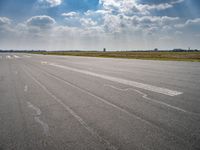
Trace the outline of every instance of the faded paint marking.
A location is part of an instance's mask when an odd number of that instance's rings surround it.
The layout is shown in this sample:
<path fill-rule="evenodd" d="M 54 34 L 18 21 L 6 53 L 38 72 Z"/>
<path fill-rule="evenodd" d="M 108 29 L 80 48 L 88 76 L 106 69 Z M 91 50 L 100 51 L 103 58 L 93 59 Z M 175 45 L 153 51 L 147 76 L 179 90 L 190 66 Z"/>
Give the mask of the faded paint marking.
<path fill-rule="evenodd" d="M 43 129 L 44 134 L 48 136 L 49 134 L 49 128 L 48 124 L 47 124 L 40 119 L 40 117 L 42 113 L 40 109 L 32 104 L 33 103 L 27 102 L 28 107 L 32 108 L 36 113 L 35 118 L 34 116 L 35 121 L 41 125 Z"/>

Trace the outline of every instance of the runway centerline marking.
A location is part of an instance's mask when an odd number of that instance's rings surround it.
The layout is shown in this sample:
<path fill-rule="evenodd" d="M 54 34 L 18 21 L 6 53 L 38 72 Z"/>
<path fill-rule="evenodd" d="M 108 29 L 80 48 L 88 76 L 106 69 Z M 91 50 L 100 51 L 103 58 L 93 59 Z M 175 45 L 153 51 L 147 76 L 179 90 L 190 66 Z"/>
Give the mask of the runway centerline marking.
<path fill-rule="evenodd" d="M 46 64 L 56 67 L 69 70 L 72 71 L 84 74 L 96 77 L 108 80 L 115 82 L 116 82 L 130 86 L 146 90 L 162 94 L 169 96 L 175 96 L 183 94 L 183 92 L 176 91 L 165 88 L 155 86 L 134 81 L 120 78 L 116 77 L 109 76 L 107 75 L 99 74 L 84 70 L 80 69 L 78 69 L 66 66 L 59 65 L 54 63 L 42 62 L 40 63 L 45 64 Z"/>

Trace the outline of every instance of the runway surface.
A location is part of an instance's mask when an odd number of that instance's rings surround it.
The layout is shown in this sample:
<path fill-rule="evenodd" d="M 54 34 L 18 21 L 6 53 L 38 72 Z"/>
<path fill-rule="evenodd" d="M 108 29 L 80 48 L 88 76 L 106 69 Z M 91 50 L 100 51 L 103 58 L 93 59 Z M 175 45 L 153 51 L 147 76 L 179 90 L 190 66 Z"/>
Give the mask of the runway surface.
<path fill-rule="evenodd" d="M 51 56 L 16 53 L 0 53 L 0 150 L 104 150 L 200 150 L 200 63 L 190 62 L 183 62 L 140 60 L 101 58 L 78 57 L 68 56 Z"/>

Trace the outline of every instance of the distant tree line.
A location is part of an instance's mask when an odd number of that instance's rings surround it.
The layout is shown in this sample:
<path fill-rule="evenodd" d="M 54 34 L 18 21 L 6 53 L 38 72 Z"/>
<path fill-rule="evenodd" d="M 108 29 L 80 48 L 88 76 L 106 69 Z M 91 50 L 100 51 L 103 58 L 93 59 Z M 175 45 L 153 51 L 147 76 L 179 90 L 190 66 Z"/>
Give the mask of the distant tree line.
<path fill-rule="evenodd" d="M 52 51 L 42 50 L 1 50 L 0 48 L 0 52 L 9 53 L 7 52 L 12 53 L 12 52 L 15 53 L 32 53 L 36 52 L 35 53 L 56 52 L 99 52 L 101 51 L 94 50 L 90 51 L 80 50 L 56 50 Z M 200 52 L 200 50 L 196 49 L 191 49 L 185 50 L 187 49 L 183 49 L 179 48 L 181 49 L 165 50 L 160 50 L 157 48 L 156 48 L 152 50 L 127 50 L 127 52 Z M 103 52 L 126 52 L 126 50 L 112 50 L 106 51 L 106 47 L 105 49 L 104 47 Z"/>
<path fill-rule="evenodd" d="M 178 52 L 199 52 L 200 50 L 194 49 L 195 50 L 189 49 L 188 50 L 182 49 L 174 49 L 171 51 Z"/>
<path fill-rule="evenodd" d="M 48 52 L 45 50 L 0 50 L 0 52 L 5 52 L 5 53 L 9 52 L 13 53 L 11 52 L 16 53 L 16 52 L 19 53 L 26 53 L 31 52 L 29 53 L 34 52 Z"/>

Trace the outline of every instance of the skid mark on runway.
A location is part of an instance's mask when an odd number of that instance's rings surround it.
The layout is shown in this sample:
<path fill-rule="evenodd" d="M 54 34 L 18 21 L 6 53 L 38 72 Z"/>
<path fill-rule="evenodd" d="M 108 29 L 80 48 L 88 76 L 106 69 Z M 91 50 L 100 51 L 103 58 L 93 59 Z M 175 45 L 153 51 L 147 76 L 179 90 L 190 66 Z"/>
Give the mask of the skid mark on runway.
<path fill-rule="evenodd" d="M 84 70 L 74 68 L 66 66 L 58 65 L 59 64 L 44 62 L 46 63 L 42 62 L 40 63 L 45 64 L 46 64 L 56 67 L 69 70 L 84 74 L 100 78 L 107 80 L 109 80 L 113 82 L 116 82 L 130 86 L 139 88 L 158 93 L 170 96 L 175 96 L 183 94 L 183 92 L 176 91 L 165 88 L 155 86 L 134 81 L 120 78 L 116 77 L 109 76 L 107 75 L 99 74 L 92 72 Z"/>
<path fill-rule="evenodd" d="M 163 105 L 170 108 L 184 113 L 188 113 L 196 115 L 200 115 L 192 112 L 190 112 L 188 111 L 178 107 L 174 106 L 158 100 L 148 97 L 148 95 L 143 92 L 142 92 L 139 90 L 131 88 L 127 88 L 123 89 L 117 87 L 109 84 L 104 84 L 105 87 L 109 87 L 119 91 L 127 92 L 128 91 L 134 91 L 142 95 L 143 98 L 147 100 L 151 101 L 155 103 L 157 103 L 161 105 Z"/>
<path fill-rule="evenodd" d="M 49 134 L 49 128 L 48 124 L 47 124 L 40 119 L 40 117 L 42 113 L 40 109 L 32 104 L 33 103 L 27 102 L 28 107 L 29 107 L 35 111 L 36 113 L 34 118 L 36 122 L 40 124 L 42 126 L 44 134 L 48 136 Z"/>
<path fill-rule="evenodd" d="M 24 92 L 27 92 L 28 90 L 28 86 L 26 84 L 24 87 Z"/>
<path fill-rule="evenodd" d="M 108 150 L 117 150 L 119 149 L 114 146 L 107 140 L 99 135 L 94 129 L 89 126 L 88 125 L 81 117 L 68 106 L 64 103 L 46 88 L 46 86 L 45 86 L 39 81 L 34 77 L 27 71 L 24 68 L 24 72 L 26 72 L 26 74 L 38 84 L 44 91 L 48 94 L 58 103 L 63 107 L 83 126 L 89 133 L 95 137 L 102 143 L 106 145 Z"/>

